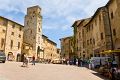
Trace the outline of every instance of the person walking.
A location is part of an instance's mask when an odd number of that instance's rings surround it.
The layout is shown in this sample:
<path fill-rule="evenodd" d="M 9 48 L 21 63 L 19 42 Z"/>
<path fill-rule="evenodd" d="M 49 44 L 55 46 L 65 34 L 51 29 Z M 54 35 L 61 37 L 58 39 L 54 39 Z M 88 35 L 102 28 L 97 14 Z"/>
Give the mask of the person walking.
<path fill-rule="evenodd" d="M 27 55 L 25 55 L 25 67 L 29 67 L 28 66 L 29 59 Z"/>
<path fill-rule="evenodd" d="M 25 60 L 26 58 L 24 54 L 23 57 L 23 59 L 22 63 L 23 61 L 22 67 L 25 67 Z"/>
<path fill-rule="evenodd" d="M 32 65 L 35 65 L 35 56 L 33 56 L 32 59 Z"/>
<path fill-rule="evenodd" d="M 28 67 L 28 63 L 29 59 L 28 59 L 27 55 L 24 55 L 23 61 L 23 65 L 20 67 Z"/>

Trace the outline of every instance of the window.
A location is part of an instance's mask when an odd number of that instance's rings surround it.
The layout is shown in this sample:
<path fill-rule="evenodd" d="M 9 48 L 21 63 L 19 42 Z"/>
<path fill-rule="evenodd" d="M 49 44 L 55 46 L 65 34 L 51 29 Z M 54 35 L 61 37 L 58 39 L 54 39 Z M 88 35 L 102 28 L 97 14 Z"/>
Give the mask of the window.
<path fill-rule="evenodd" d="M 113 35 L 116 36 L 116 31 L 117 30 L 113 29 Z"/>
<path fill-rule="evenodd" d="M 113 16 L 113 12 L 111 12 L 111 19 L 113 19 L 114 15 Z"/>
<path fill-rule="evenodd" d="M 5 32 L 4 28 L 3 30 L 2 30 L 4 34 Z"/>
<path fill-rule="evenodd" d="M 12 28 L 15 28 L 15 24 L 14 25 L 13 23 Z"/>
<path fill-rule="evenodd" d="M 19 33 L 19 38 L 21 38 L 21 35 Z"/>
<path fill-rule="evenodd" d="M 20 27 L 19 30 L 20 31 L 23 29 Z"/>
<path fill-rule="evenodd" d="M 11 35 L 14 35 L 14 32 L 12 32 Z"/>
<path fill-rule="evenodd" d="M 36 11 L 33 11 L 33 15 L 35 12 Z"/>
<path fill-rule="evenodd" d="M 32 35 L 32 31 L 31 29 L 31 33 Z"/>
<path fill-rule="evenodd" d="M 95 39 L 93 39 L 93 43 L 95 46 Z"/>
<path fill-rule="evenodd" d="M 13 44 L 13 40 L 11 40 L 11 45 L 10 46 L 12 50 Z"/>
<path fill-rule="evenodd" d="M 79 50 L 78 46 L 77 48 L 77 52 Z"/>
<path fill-rule="evenodd" d="M 101 33 L 101 40 L 103 40 L 103 33 Z"/>
<path fill-rule="evenodd" d="M 40 33 L 40 29 L 39 27 L 39 31 Z"/>
<path fill-rule="evenodd" d="M 79 32 L 79 38 L 81 38 L 81 32 Z"/>
<path fill-rule="evenodd" d="M 92 39 L 90 39 L 90 44 L 92 44 Z"/>
<path fill-rule="evenodd" d="M 87 45 L 89 45 L 89 40 L 87 40 Z"/>
<path fill-rule="evenodd" d="M 2 38 L 1 41 L 1 49 L 4 45 L 5 39 Z"/>
<path fill-rule="evenodd" d="M 18 42 L 18 50 L 20 47 L 20 42 Z"/>

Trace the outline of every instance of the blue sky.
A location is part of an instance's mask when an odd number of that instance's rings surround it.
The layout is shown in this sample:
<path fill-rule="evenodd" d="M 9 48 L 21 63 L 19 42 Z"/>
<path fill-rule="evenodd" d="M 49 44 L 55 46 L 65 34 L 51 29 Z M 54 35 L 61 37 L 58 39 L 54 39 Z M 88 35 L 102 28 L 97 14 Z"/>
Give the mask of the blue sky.
<path fill-rule="evenodd" d="M 93 15 L 97 8 L 105 5 L 108 1 L 109 0 L 0 0 L 0 7 L 0 16 L 2 16 L 15 21 L 21 24 L 24 24 L 24 17 L 26 13 L 27 7 L 36 6 L 34 5 L 39 5 L 42 9 L 43 22 L 42 25 L 43 30 L 43 34 L 49 37 L 49 39 L 50 39 L 57 43 L 57 47 L 61 48 L 60 47 L 60 43 L 59 39 L 65 37 L 73 35 L 73 34 L 71 26 L 74 22 L 76 20 L 80 19 L 87 18 Z"/>

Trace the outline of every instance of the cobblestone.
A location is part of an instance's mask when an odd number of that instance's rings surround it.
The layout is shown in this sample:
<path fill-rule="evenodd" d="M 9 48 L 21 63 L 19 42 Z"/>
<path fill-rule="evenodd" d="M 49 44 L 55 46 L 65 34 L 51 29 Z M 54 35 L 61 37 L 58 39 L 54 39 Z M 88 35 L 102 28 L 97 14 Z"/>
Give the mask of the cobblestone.
<path fill-rule="evenodd" d="M 1 63 L 0 64 L 0 80 L 105 80 L 95 75 L 93 75 L 97 73 L 93 71 L 83 67 L 79 67 L 66 65 L 52 64 L 39 64 L 39 63 L 34 66 L 34 65 L 29 64 L 28 68 L 24 67 L 21 67 L 22 63 L 18 62 L 6 62 L 5 64 Z"/>

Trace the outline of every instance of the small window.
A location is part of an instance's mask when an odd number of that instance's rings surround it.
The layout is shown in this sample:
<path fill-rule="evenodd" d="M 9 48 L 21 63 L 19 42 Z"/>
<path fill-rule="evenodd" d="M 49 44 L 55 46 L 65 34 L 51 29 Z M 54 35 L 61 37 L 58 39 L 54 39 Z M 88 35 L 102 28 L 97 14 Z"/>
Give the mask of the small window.
<path fill-rule="evenodd" d="M 35 12 L 36 11 L 33 11 L 33 15 Z"/>
<path fill-rule="evenodd" d="M 12 32 L 11 35 L 14 35 L 14 32 Z"/>
<path fill-rule="evenodd" d="M 21 35 L 19 33 L 19 38 L 21 38 Z"/>
<path fill-rule="evenodd" d="M 92 39 L 90 39 L 90 44 L 92 44 Z"/>
<path fill-rule="evenodd" d="M 18 50 L 20 47 L 20 42 L 18 42 Z"/>
<path fill-rule="evenodd" d="M 12 50 L 13 46 L 13 40 L 11 40 L 11 46 L 10 46 Z"/>
<path fill-rule="evenodd" d="M 4 28 L 3 30 L 2 30 L 4 34 L 5 32 Z"/>
<path fill-rule="evenodd" d="M 101 40 L 103 40 L 103 33 L 101 33 Z"/>
<path fill-rule="evenodd" d="M 2 38 L 1 41 L 1 49 L 4 45 L 5 39 Z"/>
<path fill-rule="evenodd" d="M 87 45 L 89 45 L 89 40 L 87 40 Z"/>
<path fill-rule="evenodd" d="M 116 31 L 117 30 L 113 29 L 113 35 L 116 36 Z"/>
<path fill-rule="evenodd" d="M 93 39 L 93 43 L 95 46 L 95 39 Z"/>
<path fill-rule="evenodd" d="M 40 33 L 40 29 L 39 27 L 39 31 Z"/>
<path fill-rule="evenodd" d="M 15 28 L 15 24 L 14 25 L 13 23 L 12 28 Z"/>
<path fill-rule="evenodd" d="M 113 16 L 113 12 L 111 12 L 111 19 L 113 19 L 114 15 Z"/>
<path fill-rule="evenodd" d="M 20 31 L 23 29 L 20 27 L 19 30 Z"/>

